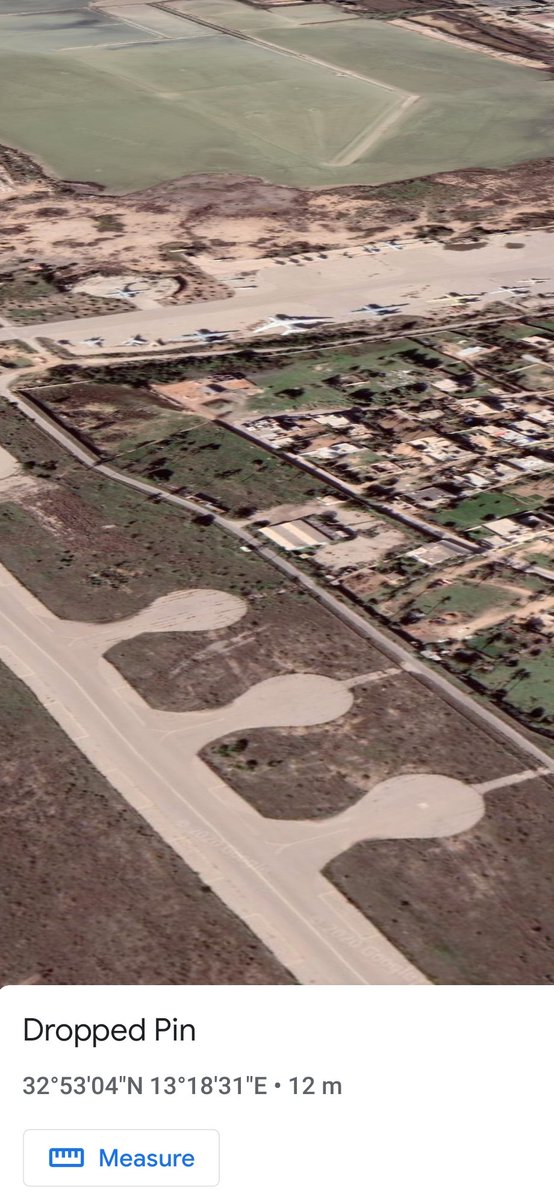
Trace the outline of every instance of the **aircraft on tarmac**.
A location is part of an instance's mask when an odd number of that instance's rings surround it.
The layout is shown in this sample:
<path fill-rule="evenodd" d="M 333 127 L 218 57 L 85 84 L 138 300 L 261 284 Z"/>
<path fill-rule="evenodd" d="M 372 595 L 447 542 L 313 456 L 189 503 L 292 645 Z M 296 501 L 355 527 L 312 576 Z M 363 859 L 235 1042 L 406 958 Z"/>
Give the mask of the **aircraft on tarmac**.
<path fill-rule="evenodd" d="M 140 346 L 149 345 L 150 343 L 149 339 L 139 334 L 138 334 L 121 343 L 121 345 L 126 346 Z"/>
<path fill-rule="evenodd" d="M 271 317 L 264 323 L 255 327 L 252 331 L 252 335 L 255 336 L 268 332 L 279 332 L 284 336 L 291 335 L 294 331 L 292 323 L 286 320 L 278 319 L 275 317 Z"/>
<path fill-rule="evenodd" d="M 304 326 L 310 326 L 328 323 L 330 318 L 314 316 L 292 315 L 281 313 L 276 315 L 276 319 L 291 322 L 295 325 Z"/>
<path fill-rule="evenodd" d="M 199 341 L 203 343 L 211 343 L 225 340 L 230 336 L 238 332 L 238 330 L 228 330 L 216 331 L 205 328 L 202 328 L 189 335 L 181 335 L 183 340 L 187 339 Z"/>
<path fill-rule="evenodd" d="M 263 323 L 254 328 L 252 332 L 254 336 L 268 332 L 280 332 L 282 336 L 286 336 L 302 330 L 328 323 L 329 318 L 300 316 L 292 316 L 285 314 L 278 314 L 268 319 Z"/>
<path fill-rule="evenodd" d="M 136 295 L 140 294 L 140 289 L 129 284 L 125 287 L 117 287 L 110 291 L 109 295 L 118 298 L 125 300 L 133 299 Z"/>
<path fill-rule="evenodd" d="M 105 338 L 101 336 L 94 336 L 84 340 L 79 344 L 92 347 L 102 347 L 105 343 Z M 69 343 L 63 343 L 66 344 L 71 344 Z"/>
<path fill-rule="evenodd" d="M 407 306 L 407 301 L 395 304 L 387 305 L 382 305 L 375 303 L 368 303 L 351 311 L 355 313 L 370 313 L 376 317 L 380 317 L 397 314 L 402 308 Z"/>

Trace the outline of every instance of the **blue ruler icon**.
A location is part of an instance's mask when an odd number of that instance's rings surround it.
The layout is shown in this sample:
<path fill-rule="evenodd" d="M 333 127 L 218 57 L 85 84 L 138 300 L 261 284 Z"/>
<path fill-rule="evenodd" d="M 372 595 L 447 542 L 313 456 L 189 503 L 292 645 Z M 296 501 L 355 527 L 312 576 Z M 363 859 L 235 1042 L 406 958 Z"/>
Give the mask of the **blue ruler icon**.
<path fill-rule="evenodd" d="M 84 1167 L 84 1148 L 64 1147 L 62 1148 L 49 1148 L 49 1166 L 59 1168 L 77 1168 Z"/>

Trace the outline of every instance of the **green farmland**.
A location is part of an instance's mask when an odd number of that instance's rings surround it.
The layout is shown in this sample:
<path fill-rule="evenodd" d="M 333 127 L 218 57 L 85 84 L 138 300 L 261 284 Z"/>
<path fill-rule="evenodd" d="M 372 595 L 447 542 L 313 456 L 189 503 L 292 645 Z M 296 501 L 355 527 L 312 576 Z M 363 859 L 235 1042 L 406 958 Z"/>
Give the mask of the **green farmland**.
<path fill-rule="evenodd" d="M 525 496 L 518 498 L 502 491 L 495 492 L 483 492 L 462 501 L 451 508 L 439 511 L 435 514 L 436 520 L 447 526 L 468 529 L 474 526 L 478 526 L 481 522 L 512 516 L 517 513 L 539 506 L 540 502 L 533 497 Z"/>
<path fill-rule="evenodd" d="M 399 372 L 413 365 L 402 356 L 407 352 L 418 349 L 417 343 L 399 337 L 394 343 L 378 342 L 368 347 L 363 346 L 350 350 L 337 350 L 322 359 L 311 354 L 296 356 L 287 365 L 274 370 L 248 371 L 248 377 L 265 391 L 263 395 L 253 397 L 249 404 L 252 412 L 280 412 L 306 408 L 338 408 L 352 405 L 356 400 L 356 394 L 342 389 L 341 375 L 354 375 L 362 383 L 367 379 L 376 391 L 392 387 Z"/>
<path fill-rule="evenodd" d="M 198 171 L 255 175 L 279 183 L 311 186 L 380 183 L 455 167 L 502 165 L 554 153 L 554 131 L 549 120 L 552 86 L 542 73 L 503 62 L 378 21 L 348 16 L 325 4 L 299 5 L 276 12 L 254 8 L 235 0 L 177 0 L 170 14 L 144 2 L 114 8 L 114 14 L 88 8 L 83 0 L 0 0 L 0 140 L 27 151 L 63 178 L 95 180 L 116 192 L 131 191 Z"/>
<path fill-rule="evenodd" d="M 494 607 L 509 607 L 512 597 L 510 593 L 499 587 L 484 584 L 456 583 L 456 584 L 428 590 L 416 598 L 416 604 L 418 609 L 431 618 L 446 612 L 455 612 L 467 617 L 478 616 Z"/>
<path fill-rule="evenodd" d="M 330 489 L 295 466 L 282 461 L 272 454 L 253 446 L 238 435 L 208 422 L 196 428 L 188 428 L 120 455 L 114 460 L 117 466 L 152 483 L 158 483 L 166 490 L 207 496 L 233 515 L 246 516 L 277 503 L 303 502 L 322 494 L 329 494 Z"/>
<path fill-rule="evenodd" d="M 526 716 L 531 716 L 547 729 L 552 730 L 554 721 L 554 651 L 543 646 L 531 653 L 516 645 L 513 638 L 508 642 L 502 633 L 501 628 L 467 641 L 468 647 L 479 654 L 479 662 L 468 667 L 464 665 L 463 671 L 478 681 L 489 693 L 502 700 Z"/>

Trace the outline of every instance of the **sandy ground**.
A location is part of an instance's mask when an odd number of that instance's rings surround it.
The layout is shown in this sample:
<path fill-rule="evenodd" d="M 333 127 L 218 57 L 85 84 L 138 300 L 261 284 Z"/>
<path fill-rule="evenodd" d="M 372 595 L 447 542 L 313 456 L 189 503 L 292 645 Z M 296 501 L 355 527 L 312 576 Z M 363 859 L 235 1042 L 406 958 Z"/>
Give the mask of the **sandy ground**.
<path fill-rule="evenodd" d="M 23 154 L 0 150 L 0 175 L 13 181 L 11 188 L 0 193 L 0 267 L 26 258 L 66 269 L 76 284 L 87 275 L 174 274 L 178 268 L 187 276 L 190 299 L 213 296 L 216 285 L 200 272 L 197 255 L 239 260 L 354 244 L 369 239 L 419 234 L 438 226 L 446 239 L 478 227 L 491 230 L 535 226 L 552 218 L 551 164 L 546 160 L 497 171 L 475 170 L 448 173 L 378 188 L 352 188 L 306 191 L 233 176 L 193 176 L 127 196 L 112 196 L 57 182 L 47 176 Z M 169 254 L 168 247 L 180 247 L 188 258 L 180 259 Z M 108 216 L 117 227 L 109 232 L 101 228 Z"/>
<path fill-rule="evenodd" d="M 124 276 L 109 276 L 95 275 L 85 280 L 72 289 L 77 293 L 84 293 L 92 296 L 111 297 L 116 291 L 129 289 L 129 302 L 138 309 L 144 309 L 160 307 L 169 301 L 179 288 L 178 280 L 170 276 L 156 279 Z"/>
<path fill-rule="evenodd" d="M 387 529 L 371 538 L 362 534 L 351 540 L 331 544 L 317 550 L 314 557 L 321 565 L 337 568 L 346 566 L 378 563 L 388 551 L 402 544 L 406 540 L 403 534 L 392 529 Z"/>
<path fill-rule="evenodd" d="M 5 448 L 0 446 L 0 497 L 6 500 L 12 498 L 21 501 L 24 496 L 29 511 L 36 511 L 32 500 L 43 491 L 55 487 L 50 482 L 34 478 L 29 473 L 25 473 L 20 464 Z"/>

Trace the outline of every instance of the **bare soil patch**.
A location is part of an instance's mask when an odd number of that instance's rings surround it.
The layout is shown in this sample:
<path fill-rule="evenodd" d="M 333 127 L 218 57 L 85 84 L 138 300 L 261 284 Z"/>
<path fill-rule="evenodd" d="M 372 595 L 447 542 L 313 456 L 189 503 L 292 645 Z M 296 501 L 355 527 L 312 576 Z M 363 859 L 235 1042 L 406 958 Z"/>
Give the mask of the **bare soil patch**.
<path fill-rule="evenodd" d="M 243 259 L 294 253 L 362 242 L 370 238 L 431 233 L 437 237 L 534 227 L 553 218 L 551 186 L 552 164 L 549 159 L 520 164 L 501 171 L 477 169 L 447 173 L 376 187 L 350 187 L 309 191 L 244 177 L 199 175 L 166 183 L 138 193 L 115 197 L 89 187 L 51 180 L 23 155 L 0 150 L 0 169 L 4 159 L 10 168 L 14 184 L 0 205 L 4 261 L 46 262 L 64 271 L 73 282 L 92 274 L 179 274 L 182 284 L 179 302 L 224 295 L 223 286 L 203 272 L 195 261 L 197 255 Z"/>
<path fill-rule="evenodd" d="M 554 788 L 549 780 L 540 779 L 487 794 L 485 819 L 466 833 L 438 841 L 415 841 L 363 842 L 334 860 L 325 874 L 401 951 L 435 982 L 445 984 L 552 984 L 554 980 Z"/>
<path fill-rule="evenodd" d="M 399 773 L 445 774 L 471 784 L 515 773 L 523 768 L 521 759 L 406 673 L 381 680 L 356 687 L 354 707 L 343 717 L 322 729 L 298 730 L 248 730 L 236 740 L 224 739 L 207 746 L 202 756 L 219 775 L 266 817 L 293 819 L 326 817 L 341 812 L 382 780 Z"/>

